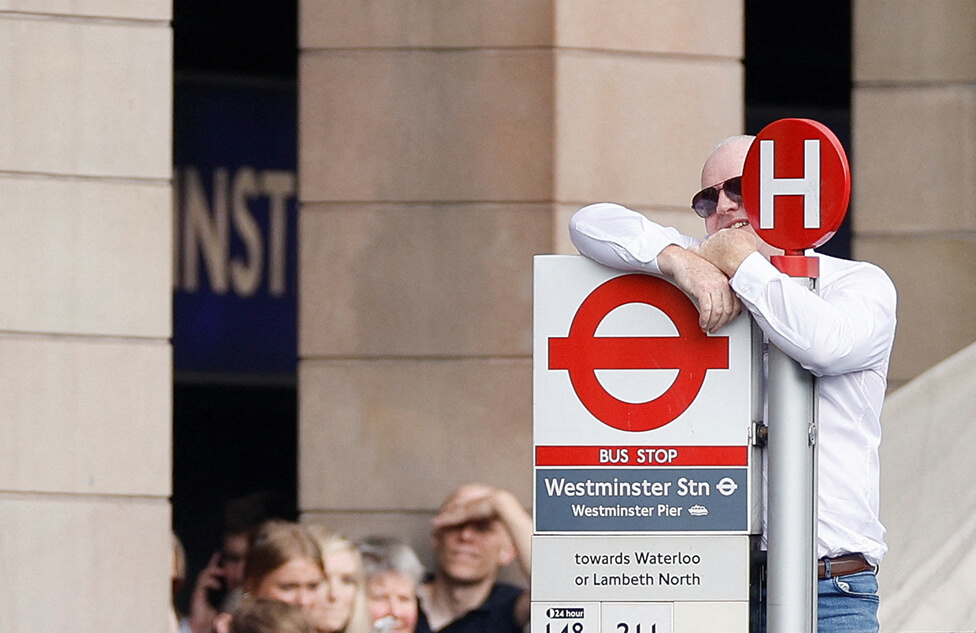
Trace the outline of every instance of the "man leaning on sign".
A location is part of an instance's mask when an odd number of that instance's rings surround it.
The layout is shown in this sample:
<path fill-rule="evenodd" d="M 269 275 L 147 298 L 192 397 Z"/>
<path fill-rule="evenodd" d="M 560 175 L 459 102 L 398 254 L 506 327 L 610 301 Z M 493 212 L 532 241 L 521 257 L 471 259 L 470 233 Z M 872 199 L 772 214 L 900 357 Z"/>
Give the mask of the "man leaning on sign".
<path fill-rule="evenodd" d="M 879 267 L 808 252 L 819 259 L 820 275 L 819 295 L 790 279 L 767 260 L 783 252 L 763 241 L 752 227 L 742 203 L 741 179 L 745 157 L 755 137 L 739 135 L 722 141 L 707 158 L 701 173 L 702 190 L 692 198 L 692 208 L 704 219 L 707 237 L 700 241 L 654 223 L 635 212 L 615 204 L 601 203 L 581 208 L 570 221 L 571 240 L 583 255 L 610 267 L 668 277 L 698 302 L 701 329 L 713 333 L 736 317 L 744 304 L 770 341 L 818 378 L 819 448 L 817 548 L 819 560 L 818 629 L 820 633 L 850 631 L 878 632 L 876 569 L 886 551 L 883 526 L 879 520 L 879 471 L 880 417 L 895 329 L 896 291 L 889 277 Z"/>

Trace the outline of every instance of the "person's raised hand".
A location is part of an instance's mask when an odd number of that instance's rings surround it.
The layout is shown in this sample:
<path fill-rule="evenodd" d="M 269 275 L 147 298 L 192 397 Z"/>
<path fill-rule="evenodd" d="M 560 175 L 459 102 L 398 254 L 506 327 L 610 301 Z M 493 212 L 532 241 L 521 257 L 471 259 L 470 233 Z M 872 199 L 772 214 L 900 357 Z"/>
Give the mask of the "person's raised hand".
<path fill-rule="evenodd" d="M 695 299 L 698 304 L 699 314 L 699 325 L 704 332 L 714 333 L 734 319 L 741 310 L 741 302 L 730 287 L 728 276 L 713 263 L 692 251 L 676 245 L 670 245 L 660 252 L 657 259 L 659 267 L 663 273 L 672 279 L 684 291 Z"/>
<path fill-rule="evenodd" d="M 497 518 L 498 514 L 495 503 L 497 491 L 491 487 L 479 484 L 468 484 L 461 487 L 443 504 L 438 513 L 432 520 L 434 527 L 438 529 L 448 528 L 474 521 L 483 521 Z"/>

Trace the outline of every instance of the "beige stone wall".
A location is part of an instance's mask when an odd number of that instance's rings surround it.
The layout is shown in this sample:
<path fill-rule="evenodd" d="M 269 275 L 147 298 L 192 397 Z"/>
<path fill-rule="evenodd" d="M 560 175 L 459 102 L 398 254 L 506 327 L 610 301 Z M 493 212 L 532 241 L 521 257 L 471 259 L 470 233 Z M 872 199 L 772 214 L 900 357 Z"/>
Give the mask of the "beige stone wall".
<path fill-rule="evenodd" d="M 889 0 L 855 0 L 854 5 L 854 90 L 852 98 L 852 125 L 854 170 L 854 257 L 880 263 L 892 277 L 899 291 L 898 330 L 890 373 L 891 387 L 899 386 L 976 340 L 976 238 L 976 37 L 976 3 L 960 0 L 936 0 L 924 3 Z"/>
<path fill-rule="evenodd" d="M 742 1 L 615 0 L 611 12 L 604 1 L 500 0 L 473 3 L 421 0 L 382 1 L 300 2 L 299 127 L 300 270 L 299 329 L 300 505 L 308 518 L 321 519 L 355 537 L 368 533 L 400 533 L 426 552 L 427 519 L 450 489 L 465 481 L 480 480 L 513 490 L 529 508 L 532 498 L 531 337 L 532 255 L 573 251 L 565 229 L 568 216 L 581 205 L 600 200 L 617 200 L 699 233 L 700 221 L 684 210 L 697 186 L 700 163 L 719 138 L 743 131 Z M 706 13 L 722 20 L 701 20 Z"/>
<path fill-rule="evenodd" d="M 892 277 L 899 291 L 898 328 L 890 373 L 890 387 L 899 388 L 886 402 L 883 420 L 881 516 L 890 548 L 879 574 L 881 602 L 879 614 L 882 632 L 971 630 L 974 624 L 971 588 L 976 551 L 973 547 L 973 460 L 966 449 L 972 424 L 973 343 L 976 332 L 976 158 L 976 2 L 957 0 L 914 2 L 855 0 L 853 4 L 854 91 L 852 97 L 852 127 L 854 164 L 854 255 L 881 264 Z"/>
<path fill-rule="evenodd" d="M 0 631 L 72 631 L 93 632 L 166 631 L 170 584 L 171 372 L 170 207 L 172 64 L 171 5 L 166 0 L 0 0 L 0 296 L 0 604 Z"/>

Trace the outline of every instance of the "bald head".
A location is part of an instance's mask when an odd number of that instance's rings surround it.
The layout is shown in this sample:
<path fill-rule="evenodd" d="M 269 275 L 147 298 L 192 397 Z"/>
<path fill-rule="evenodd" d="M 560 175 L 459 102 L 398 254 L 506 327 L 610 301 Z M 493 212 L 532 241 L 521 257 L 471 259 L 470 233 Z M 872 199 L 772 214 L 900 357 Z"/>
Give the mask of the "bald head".
<path fill-rule="evenodd" d="M 756 137 L 749 135 L 740 135 L 727 138 L 716 145 L 705 162 L 701 174 L 701 187 L 704 188 L 713 186 L 731 178 L 742 175 L 743 167 L 747 153 Z"/>

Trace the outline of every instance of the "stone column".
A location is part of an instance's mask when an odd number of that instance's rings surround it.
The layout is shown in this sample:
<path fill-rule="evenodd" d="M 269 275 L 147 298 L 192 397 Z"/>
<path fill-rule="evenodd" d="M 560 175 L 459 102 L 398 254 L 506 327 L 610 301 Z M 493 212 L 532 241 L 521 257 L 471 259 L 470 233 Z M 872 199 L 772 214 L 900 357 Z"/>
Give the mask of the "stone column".
<path fill-rule="evenodd" d="M 0 631 L 66 631 L 95 632 L 166 631 L 173 555 L 170 542 L 171 416 L 171 261 L 170 202 L 172 65 L 171 4 L 162 0 L 134 3 L 123 0 L 26 0 L 0 3 L 0 351 L 0 585 Z"/>
<path fill-rule="evenodd" d="M 882 632 L 964 630 L 972 627 L 972 599 L 958 588 L 973 585 L 972 457 L 967 448 L 971 423 L 972 344 L 976 335 L 976 138 L 976 3 L 964 0 L 936 0 L 929 2 L 854 0 L 852 127 L 854 170 L 854 256 L 881 264 L 893 278 L 899 292 L 898 327 L 889 378 L 890 387 L 897 388 L 927 372 L 887 400 L 883 415 L 881 518 L 886 526 L 889 551 L 881 565 L 879 618 Z"/>
<path fill-rule="evenodd" d="M 891 387 L 897 387 L 976 340 L 976 238 L 976 28 L 976 3 L 962 0 L 937 0 L 922 3 L 891 0 L 855 0 L 853 33 L 854 89 L 852 97 L 853 179 L 853 256 L 883 265 L 893 279 L 899 292 L 898 331 L 889 377 Z"/>
<path fill-rule="evenodd" d="M 701 233 L 701 222 L 686 206 L 697 187 L 701 163 L 718 139 L 743 131 L 742 1 L 585 1 L 385 2 L 304 0 L 300 6 L 299 128 L 300 270 L 299 354 L 300 504 L 307 518 L 321 520 L 350 534 L 391 533 L 407 537 L 426 555 L 429 516 L 451 489 L 470 480 L 512 489 L 529 508 L 532 500 L 532 255 L 572 251 L 565 224 L 572 211 L 589 202 L 612 199 Z"/>

